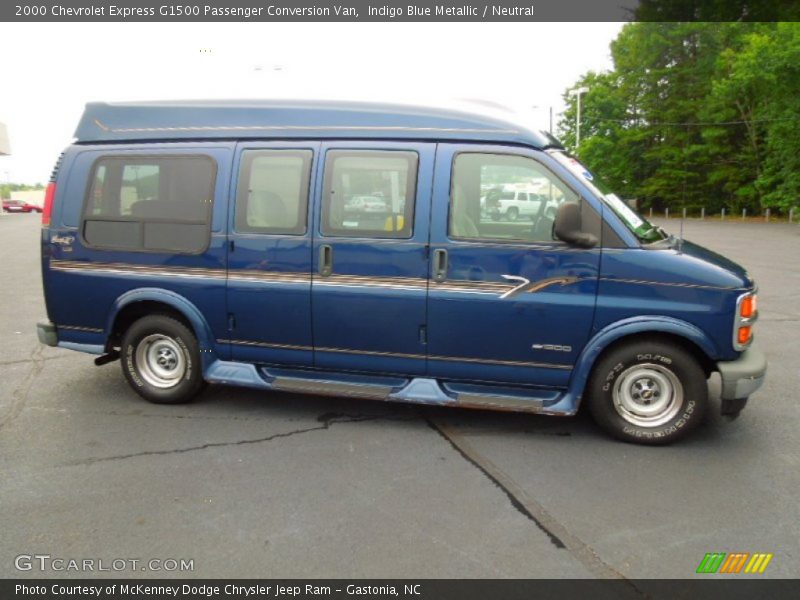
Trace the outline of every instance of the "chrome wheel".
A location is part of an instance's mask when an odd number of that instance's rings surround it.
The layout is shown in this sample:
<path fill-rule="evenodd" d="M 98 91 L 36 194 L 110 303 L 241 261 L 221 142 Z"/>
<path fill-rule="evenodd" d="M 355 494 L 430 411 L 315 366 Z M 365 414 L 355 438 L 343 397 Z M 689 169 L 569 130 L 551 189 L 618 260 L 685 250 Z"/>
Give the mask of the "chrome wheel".
<path fill-rule="evenodd" d="M 673 372 L 661 365 L 648 363 L 632 366 L 619 375 L 613 390 L 613 402 L 615 410 L 628 422 L 639 427 L 658 427 L 672 420 L 679 412 L 683 403 L 684 392 L 681 382 Z"/>
<path fill-rule="evenodd" d="M 141 376 L 148 384 L 161 389 L 165 389 L 173 387 L 179 383 L 185 375 L 187 362 L 185 354 L 183 350 L 174 339 L 162 334 L 151 334 L 141 340 L 136 349 L 136 365 Z"/>

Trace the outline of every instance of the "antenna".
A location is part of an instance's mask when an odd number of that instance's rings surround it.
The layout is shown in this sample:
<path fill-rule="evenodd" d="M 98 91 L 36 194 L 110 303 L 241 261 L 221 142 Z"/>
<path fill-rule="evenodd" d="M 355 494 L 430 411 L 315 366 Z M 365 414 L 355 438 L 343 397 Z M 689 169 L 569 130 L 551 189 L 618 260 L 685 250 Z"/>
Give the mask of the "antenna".
<path fill-rule="evenodd" d="M 680 224 L 679 238 L 677 247 L 679 252 L 683 251 L 682 250 L 683 238 L 683 234 L 685 215 L 685 210 L 684 210 L 681 217 Z"/>

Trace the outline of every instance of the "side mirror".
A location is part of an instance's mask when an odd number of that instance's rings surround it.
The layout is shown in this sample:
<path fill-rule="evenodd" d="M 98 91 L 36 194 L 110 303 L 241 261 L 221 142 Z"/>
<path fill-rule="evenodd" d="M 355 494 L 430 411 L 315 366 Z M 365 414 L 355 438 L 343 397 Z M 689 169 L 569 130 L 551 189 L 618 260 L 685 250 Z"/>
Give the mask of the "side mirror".
<path fill-rule="evenodd" d="M 590 233 L 583 232 L 581 229 L 581 214 L 579 204 L 571 202 L 565 202 L 559 205 L 555 218 L 553 229 L 555 238 L 572 245 L 584 248 L 591 248 L 597 245 L 599 241 L 597 237 Z"/>

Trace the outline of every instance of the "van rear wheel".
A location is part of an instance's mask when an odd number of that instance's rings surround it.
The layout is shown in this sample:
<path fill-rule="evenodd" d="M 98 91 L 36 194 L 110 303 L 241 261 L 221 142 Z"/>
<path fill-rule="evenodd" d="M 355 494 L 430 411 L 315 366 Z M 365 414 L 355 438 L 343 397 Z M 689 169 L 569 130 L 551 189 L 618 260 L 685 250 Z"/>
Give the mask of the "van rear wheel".
<path fill-rule="evenodd" d="M 121 362 L 123 373 L 131 387 L 141 396 L 151 402 L 161 404 L 176 404 L 190 401 L 204 386 L 200 367 L 199 348 L 195 335 L 182 323 L 171 317 L 164 315 L 151 315 L 140 319 L 133 323 L 124 334 L 122 342 Z"/>
<path fill-rule="evenodd" d="M 701 422 L 708 405 L 708 393 L 705 373 L 694 357 L 677 345 L 656 341 L 629 343 L 614 349 L 600 360 L 593 370 L 587 389 L 589 409 L 596 422 L 610 434 L 625 441 L 652 445 L 670 443 L 682 437 Z"/>

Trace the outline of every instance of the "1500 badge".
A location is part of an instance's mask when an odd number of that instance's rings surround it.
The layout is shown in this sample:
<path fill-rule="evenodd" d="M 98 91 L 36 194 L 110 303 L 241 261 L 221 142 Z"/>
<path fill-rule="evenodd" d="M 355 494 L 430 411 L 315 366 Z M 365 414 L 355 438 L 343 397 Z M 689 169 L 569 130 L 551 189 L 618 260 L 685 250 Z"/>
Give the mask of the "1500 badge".
<path fill-rule="evenodd" d="M 567 345 L 547 344 L 533 344 L 531 349 L 538 350 L 542 350 L 562 352 L 572 352 L 572 347 Z"/>

